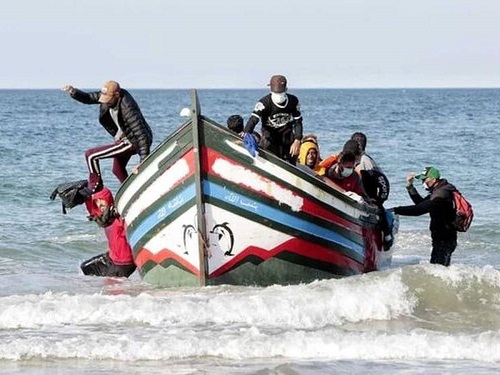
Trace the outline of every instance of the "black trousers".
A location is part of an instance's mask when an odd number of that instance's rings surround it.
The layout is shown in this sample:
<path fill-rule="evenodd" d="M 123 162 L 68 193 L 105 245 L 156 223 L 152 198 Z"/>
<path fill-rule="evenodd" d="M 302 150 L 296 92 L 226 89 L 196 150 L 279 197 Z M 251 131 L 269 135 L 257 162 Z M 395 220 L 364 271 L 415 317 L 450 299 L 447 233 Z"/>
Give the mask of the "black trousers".
<path fill-rule="evenodd" d="M 387 215 L 383 206 L 382 203 L 378 202 L 377 201 L 377 205 L 379 209 L 379 223 L 383 238 L 383 247 L 384 251 L 388 251 L 392 246 L 394 241 L 394 237 L 392 231 L 392 229 L 388 222 Z M 387 239 L 385 238 L 389 236 L 392 238 L 390 240 L 386 240 Z"/>
<path fill-rule="evenodd" d="M 449 266 L 450 264 L 452 254 L 455 250 L 457 245 L 457 239 L 450 239 L 448 240 L 432 240 L 432 249 L 430 263 L 433 264 L 440 264 L 445 266 Z"/>
<path fill-rule="evenodd" d="M 104 253 L 96 256 L 82 263 L 80 268 L 85 275 L 108 277 L 128 277 L 134 272 L 136 268 L 135 264 L 122 265 L 118 265 L 114 264 L 110 258 L 108 253 Z"/>
<path fill-rule="evenodd" d="M 264 131 L 263 132 L 260 143 L 260 147 L 267 150 L 271 152 L 280 158 L 287 161 L 293 165 L 295 165 L 298 156 L 290 156 L 290 150 L 291 146 L 294 140 L 294 134 L 291 129 L 289 129 L 282 133 L 271 134 L 268 130 Z"/>

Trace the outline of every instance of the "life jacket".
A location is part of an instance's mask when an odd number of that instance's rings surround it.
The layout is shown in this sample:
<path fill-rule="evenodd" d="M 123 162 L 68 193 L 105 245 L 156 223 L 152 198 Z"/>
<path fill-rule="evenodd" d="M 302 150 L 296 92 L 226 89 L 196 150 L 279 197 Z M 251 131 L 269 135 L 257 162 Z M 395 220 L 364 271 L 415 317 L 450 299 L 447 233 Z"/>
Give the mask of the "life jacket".
<path fill-rule="evenodd" d="M 341 154 L 342 153 L 337 153 L 339 154 L 333 154 L 329 156 L 323 160 L 319 163 L 319 168 L 323 171 L 322 175 L 324 175 L 328 169 L 337 164 L 340 158 Z"/>

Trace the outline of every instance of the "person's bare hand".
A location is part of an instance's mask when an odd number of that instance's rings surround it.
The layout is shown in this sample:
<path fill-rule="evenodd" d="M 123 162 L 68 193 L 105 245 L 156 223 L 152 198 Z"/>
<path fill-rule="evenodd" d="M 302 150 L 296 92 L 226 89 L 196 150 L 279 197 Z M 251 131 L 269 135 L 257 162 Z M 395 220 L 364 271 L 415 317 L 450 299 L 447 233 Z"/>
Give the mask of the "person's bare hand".
<path fill-rule="evenodd" d="M 415 178 L 415 173 L 412 172 L 408 173 L 408 174 L 406 178 L 406 186 L 408 187 L 412 186 Z"/>
<path fill-rule="evenodd" d="M 139 170 L 139 168 L 140 164 L 132 168 L 132 173 L 134 174 L 138 174 Z"/>
<path fill-rule="evenodd" d="M 69 93 L 70 94 L 74 94 L 74 93 L 76 89 L 71 85 L 66 85 L 62 87 L 61 90 Z"/>
<path fill-rule="evenodd" d="M 296 156 L 299 154 L 301 141 L 299 140 L 294 140 L 290 148 L 290 155 L 292 156 Z"/>

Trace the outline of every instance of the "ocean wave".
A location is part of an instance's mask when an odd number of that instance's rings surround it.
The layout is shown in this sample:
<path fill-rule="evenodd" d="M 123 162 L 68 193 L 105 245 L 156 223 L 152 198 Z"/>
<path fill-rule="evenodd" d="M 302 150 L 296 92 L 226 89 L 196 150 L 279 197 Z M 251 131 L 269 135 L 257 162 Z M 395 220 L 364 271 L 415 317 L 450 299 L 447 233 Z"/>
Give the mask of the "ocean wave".
<path fill-rule="evenodd" d="M 0 358 L 16 361 L 34 359 L 84 359 L 129 361 L 152 360 L 169 360 L 205 357 L 239 360 L 283 358 L 334 360 L 472 360 L 484 362 L 500 362 L 500 333 L 494 331 L 478 334 L 466 334 L 458 335 L 418 329 L 397 333 L 378 331 L 352 332 L 336 328 L 313 331 L 297 329 L 277 332 L 268 332 L 254 327 L 248 328 L 239 328 L 229 327 L 217 330 L 186 329 L 181 331 L 165 327 L 165 329 L 129 329 L 128 331 L 112 332 L 108 330 L 78 332 L 68 329 L 66 334 L 50 332 L 43 336 L 30 333 L 0 342 Z"/>

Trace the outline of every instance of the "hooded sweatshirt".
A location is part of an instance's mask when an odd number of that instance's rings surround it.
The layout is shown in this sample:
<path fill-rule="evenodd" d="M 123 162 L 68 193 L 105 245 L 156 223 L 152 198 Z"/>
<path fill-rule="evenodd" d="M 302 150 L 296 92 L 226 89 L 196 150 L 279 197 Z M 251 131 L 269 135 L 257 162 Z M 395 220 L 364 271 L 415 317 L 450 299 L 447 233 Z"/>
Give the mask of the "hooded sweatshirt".
<path fill-rule="evenodd" d="M 324 175 L 324 169 L 320 165 L 321 158 L 320 157 L 319 148 L 317 144 L 316 139 L 311 137 L 303 140 L 301 144 L 298 158 L 298 162 L 303 165 L 307 166 L 306 161 L 309 150 L 314 149 L 317 151 L 317 158 L 315 164 L 311 169 L 320 175 Z"/>
<path fill-rule="evenodd" d="M 117 265 L 128 265 L 134 263 L 132 250 L 126 236 L 125 227 L 123 219 L 119 217 L 115 217 L 110 225 L 104 228 L 105 234 L 108 241 L 108 250 L 109 256 L 113 263 Z M 89 198 L 85 202 L 87 210 L 92 217 L 97 217 L 102 215 L 102 210 L 96 205 L 96 201 L 100 199 L 104 200 L 109 208 L 114 205 L 114 200 L 111 191 L 104 186 L 102 190 L 94 194 Z"/>

